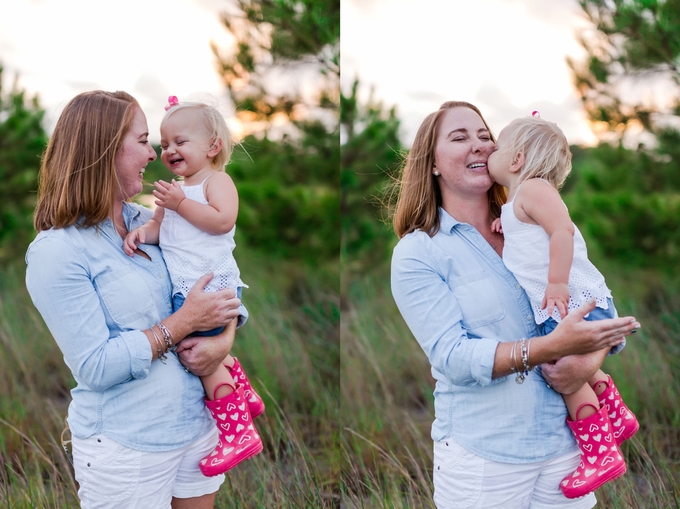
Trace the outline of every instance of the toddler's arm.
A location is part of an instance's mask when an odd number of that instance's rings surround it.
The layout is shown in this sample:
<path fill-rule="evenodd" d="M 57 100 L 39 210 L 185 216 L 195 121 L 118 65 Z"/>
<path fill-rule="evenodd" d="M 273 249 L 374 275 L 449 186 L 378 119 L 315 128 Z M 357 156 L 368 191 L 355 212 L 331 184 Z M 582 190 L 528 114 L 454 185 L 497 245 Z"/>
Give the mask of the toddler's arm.
<path fill-rule="evenodd" d="M 170 183 L 159 181 L 154 183 L 156 189 L 153 193 L 157 200 L 157 204 L 175 211 L 190 223 L 203 231 L 213 234 L 221 234 L 228 233 L 234 227 L 238 212 L 238 196 L 236 188 L 230 176 L 222 172 L 215 172 L 206 182 L 205 194 L 208 204 L 202 204 L 190 199 L 186 199 L 181 187 L 174 180 Z"/>
<path fill-rule="evenodd" d="M 529 179 L 522 185 L 521 194 L 521 200 L 518 204 L 526 214 L 546 231 L 550 238 L 550 258 L 548 278 L 548 282 L 542 304 L 542 309 L 547 309 L 548 314 L 552 316 L 553 308 L 557 308 L 562 318 L 566 316 L 568 309 L 569 297 L 568 282 L 573 256 L 573 244 L 574 226 L 567 209 L 564 205 L 557 190 L 538 179 Z"/>
<path fill-rule="evenodd" d="M 154 211 L 152 218 L 143 225 L 135 229 L 128 233 L 123 243 L 123 251 L 129 256 L 133 257 L 136 249 L 141 244 L 158 244 L 159 240 L 159 235 L 160 225 L 164 215 L 164 211 L 163 207 L 157 207 Z"/>

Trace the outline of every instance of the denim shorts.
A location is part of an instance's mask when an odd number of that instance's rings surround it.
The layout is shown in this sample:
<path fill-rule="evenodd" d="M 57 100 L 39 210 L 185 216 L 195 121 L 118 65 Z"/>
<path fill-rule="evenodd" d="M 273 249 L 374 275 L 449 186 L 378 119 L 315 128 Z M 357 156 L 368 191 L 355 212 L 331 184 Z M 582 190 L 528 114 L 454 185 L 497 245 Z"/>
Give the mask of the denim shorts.
<path fill-rule="evenodd" d="M 219 334 L 223 331 L 225 327 L 219 327 L 210 330 L 204 331 L 196 331 L 192 332 L 191 336 L 199 336 L 204 337 L 215 336 Z M 177 293 L 172 296 L 173 312 L 176 312 L 184 303 L 185 299 L 184 295 L 180 293 Z M 242 287 L 237 287 L 236 289 L 237 297 L 240 301 L 242 294 Z"/>

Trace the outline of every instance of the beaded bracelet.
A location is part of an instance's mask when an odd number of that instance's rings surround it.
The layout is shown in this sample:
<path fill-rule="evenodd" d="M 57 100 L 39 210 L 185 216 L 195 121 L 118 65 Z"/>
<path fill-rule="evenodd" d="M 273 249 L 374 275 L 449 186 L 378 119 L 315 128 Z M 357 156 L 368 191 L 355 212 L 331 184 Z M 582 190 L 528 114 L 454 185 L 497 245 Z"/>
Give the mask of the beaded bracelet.
<path fill-rule="evenodd" d="M 173 348 L 174 344 L 173 343 L 173 339 L 174 339 L 172 335 L 166 326 L 161 322 L 160 322 L 156 324 L 156 325 L 162 333 L 164 339 L 167 347 L 166 351 L 167 351 Z"/>
<path fill-rule="evenodd" d="M 532 369 L 529 363 L 529 354 L 530 340 L 528 341 L 523 337 L 520 341 L 521 343 L 520 350 L 523 367 L 523 371 L 518 372 L 515 380 L 517 384 L 522 384 Z"/>
<path fill-rule="evenodd" d="M 162 351 L 162 347 L 163 343 L 156 332 L 153 326 L 150 329 L 155 339 L 156 344 L 157 348 L 157 354 L 159 359 L 164 363 L 166 363 L 167 358 L 164 351 Z"/>

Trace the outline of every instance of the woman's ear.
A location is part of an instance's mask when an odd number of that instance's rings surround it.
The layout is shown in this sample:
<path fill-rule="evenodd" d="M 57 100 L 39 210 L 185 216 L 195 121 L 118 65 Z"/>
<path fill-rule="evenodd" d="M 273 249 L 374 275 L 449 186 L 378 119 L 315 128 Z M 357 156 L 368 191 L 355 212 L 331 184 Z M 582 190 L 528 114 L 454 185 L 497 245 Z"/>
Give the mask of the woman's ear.
<path fill-rule="evenodd" d="M 521 170 L 524 164 L 525 160 L 524 155 L 522 152 L 518 152 L 513 159 L 509 169 L 512 174 Z"/>
<path fill-rule="evenodd" d="M 223 144 L 221 139 L 217 137 L 212 141 L 208 154 L 207 153 L 208 157 L 215 157 L 222 150 Z"/>

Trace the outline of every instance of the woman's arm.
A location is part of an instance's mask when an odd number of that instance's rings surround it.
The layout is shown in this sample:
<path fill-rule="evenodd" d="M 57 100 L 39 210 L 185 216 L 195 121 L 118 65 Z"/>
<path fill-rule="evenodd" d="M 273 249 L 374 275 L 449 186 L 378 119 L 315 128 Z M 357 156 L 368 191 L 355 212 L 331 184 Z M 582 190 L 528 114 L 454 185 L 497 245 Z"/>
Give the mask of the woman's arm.
<path fill-rule="evenodd" d="M 582 387 L 600 368 L 604 360 L 611 350 L 607 348 L 593 353 L 581 355 L 571 355 L 558 360 L 554 363 L 541 364 L 543 378 L 560 394 L 572 394 Z"/>
<path fill-rule="evenodd" d="M 205 232 L 213 234 L 225 234 L 232 230 L 237 219 L 238 209 L 238 194 L 235 186 L 230 176 L 222 172 L 215 172 L 206 183 L 205 193 L 208 204 L 203 204 L 190 199 L 186 199 L 181 187 L 174 180 L 170 183 L 160 181 L 155 183 L 156 189 L 153 193 L 157 200 L 157 204 L 175 211 L 194 226 Z"/>
<path fill-rule="evenodd" d="M 484 386 L 492 383 L 492 372 L 495 352 L 500 340 L 488 337 L 471 339 L 463 324 L 464 312 L 458 299 L 438 267 L 438 258 L 445 267 L 449 262 L 446 253 L 440 252 L 424 234 L 417 232 L 401 240 L 394 250 L 391 269 L 391 284 L 393 297 L 406 323 L 428 358 L 432 367 L 444 375 L 455 385 L 470 386 L 477 384 Z M 477 303 L 487 297 L 483 292 L 470 296 L 469 301 Z M 468 286 L 488 288 L 489 281 L 478 281 Z M 471 259 L 477 253 L 473 252 L 459 255 Z"/>
<path fill-rule="evenodd" d="M 639 328 L 640 324 L 632 317 L 627 317 L 595 321 L 586 321 L 582 318 L 596 307 L 593 299 L 567 315 L 553 332 L 545 336 L 534 337 L 530 341 L 529 365 L 533 367 L 540 364 L 547 366 L 569 356 L 588 360 L 581 367 L 572 360 L 565 364 L 564 370 L 548 368 L 548 373 L 552 373 L 560 387 L 568 389 L 580 380 L 588 380 L 598 368 L 610 348 L 621 343 L 632 330 Z M 505 342 L 498 345 L 494 362 L 493 379 L 511 374 L 513 369 L 522 370 L 522 361 L 519 346 L 515 347 L 514 360 L 511 354 L 515 342 Z M 593 364 L 601 357 L 600 363 L 593 370 Z M 562 385 L 569 384 L 568 388 Z"/>
<path fill-rule="evenodd" d="M 26 284 L 33 301 L 62 352 L 68 366 L 76 377 L 92 390 L 103 391 L 114 385 L 147 376 L 151 361 L 157 357 L 158 344 L 150 329 L 113 332 L 109 328 L 98 287 L 93 283 L 89 262 L 81 257 L 78 249 L 65 240 L 50 237 L 39 240 L 27 252 Z M 239 315 L 240 300 L 235 297 L 235 291 L 231 289 L 208 293 L 201 291 L 211 276 L 205 276 L 198 281 L 203 284 L 189 295 L 182 308 L 161 321 L 171 332 L 174 344 L 195 330 L 205 330 L 226 324 Z M 109 278 L 117 294 L 125 291 L 130 292 L 129 300 L 140 306 L 145 305 L 148 286 L 133 273 L 121 274 L 119 278 Z"/>

